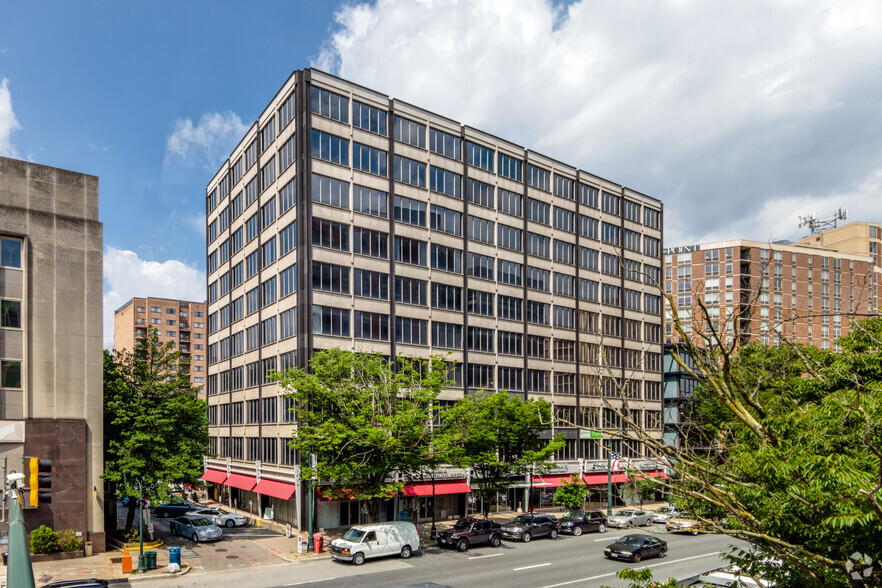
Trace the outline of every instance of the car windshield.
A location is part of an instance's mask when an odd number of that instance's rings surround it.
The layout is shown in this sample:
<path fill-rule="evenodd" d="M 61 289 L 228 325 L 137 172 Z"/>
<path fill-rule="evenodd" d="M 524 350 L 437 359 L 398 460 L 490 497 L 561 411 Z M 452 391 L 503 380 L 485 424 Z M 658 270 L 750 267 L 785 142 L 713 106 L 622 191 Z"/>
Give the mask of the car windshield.
<path fill-rule="evenodd" d="M 617 543 L 625 545 L 635 546 L 639 546 L 643 544 L 643 539 L 633 536 L 628 535 L 618 539 Z"/>
<path fill-rule="evenodd" d="M 354 528 L 350 528 L 342 537 L 344 540 L 356 543 L 361 542 L 361 541 L 365 534 L 365 532 Z"/>
<path fill-rule="evenodd" d="M 673 512 L 674 511 L 673 507 L 660 507 L 662 508 L 656 509 L 656 513 L 661 514 L 669 514 Z"/>
<path fill-rule="evenodd" d="M 513 524 L 530 524 L 532 521 L 532 517 L 525 515 L 519 515 L 510 522 Z"/>
<path fill-rule="evenodd" d="M 213 522 L 206 518 L 193 518 L 195 519 L 191 519 L 193 525 L 201 527 L 202 526 L 209 526 L 213 525 Z"/>
<path fill-rule="evenodd" d="M 617 512 L 615 516 L 624 517 L 630 517 L 636 515 L 635 511 L 631 510 L 621 510 Z"/>
<path fill-rule="evenodd" d="M 459 530 L 469 530 L 471 527 L 471 522 L 467 520 L 459 520 L 454 524 L 454 529 Z"/>
<path fill-rule="evenodd" d="M 585 513 L 582 511 L 568 511 L 562 518 L 563 521 L 570 521 L 581 520 Z"/>

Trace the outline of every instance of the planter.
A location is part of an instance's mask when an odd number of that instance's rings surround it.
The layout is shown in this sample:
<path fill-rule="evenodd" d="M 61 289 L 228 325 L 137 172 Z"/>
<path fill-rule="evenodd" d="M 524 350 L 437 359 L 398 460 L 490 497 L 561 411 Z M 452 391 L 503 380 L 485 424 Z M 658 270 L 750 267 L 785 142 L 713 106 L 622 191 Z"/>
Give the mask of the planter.
<path fill-rule="evenodd" d="M 30 558 L 32 563 L 35 563 L 49 561 L 55 561 L 72 559 L 83 558 L 85 553 L 82 551 L 75 551 L 73 552 L 63 552 L 47 554 L 38 554 L 30 553 Z"/>

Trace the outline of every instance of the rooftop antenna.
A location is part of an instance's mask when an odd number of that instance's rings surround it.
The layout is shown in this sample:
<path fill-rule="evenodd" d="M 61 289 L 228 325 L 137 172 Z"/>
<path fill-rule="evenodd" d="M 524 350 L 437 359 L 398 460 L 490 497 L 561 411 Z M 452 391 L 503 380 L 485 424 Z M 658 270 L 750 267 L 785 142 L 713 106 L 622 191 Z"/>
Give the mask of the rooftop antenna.
<path fill-rule="evenodd" d="M 799 227 L 808 226 L 812 235 L 829 229 L 836 228 L 838 221 L 847 219 L 847 209 L 839 208 L 836 212 L 820 218 L 814 212 L 809 216 L 799 216 Z"/>

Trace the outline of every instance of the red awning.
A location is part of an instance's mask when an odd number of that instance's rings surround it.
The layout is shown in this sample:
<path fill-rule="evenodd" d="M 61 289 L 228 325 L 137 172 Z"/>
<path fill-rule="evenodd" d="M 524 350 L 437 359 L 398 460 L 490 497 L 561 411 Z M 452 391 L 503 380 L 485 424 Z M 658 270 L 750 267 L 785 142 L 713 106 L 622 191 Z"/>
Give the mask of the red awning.
<path fill-rule="evenodd" d="M 342 496 L 338 497 L 329 497 L 325 496 L 323 488 L 318 488 L 317 490 L 319 501 L 332 501 L 355 500 L 352 496 L 355 491 L 350 489 L 342 489 Z"/>
<path fill-rule="evenodd" d="M 289 500 L 295 492 L 296 488 L 294 484 L 288 483 L 265 479 L 261 479 L 253 490 L 260 494 L 266 495 L 285 500 Z"/>
<path fill-rule="evenodd" d="M 212 469 L 207 469 L 200 479 L 210 483 L 222 484 L 226 480 L 227 476 L 226 472 L 224 471 Z"/>
<path fill-rule="evenodd" d="M 256 483 L 256 478 L 254 477 L 241 474 L 232 473 L 223 484 L 235 488 L 249 491 L 253 489 Z"/>
<path fill-rule="evenodd" d="M 532 481 L 533 487 L 545 488 L 552 487 L 559 487 L 564 485 L 564 482 L 571 480 L 574 474 L 555 474 L 553 475 L 532 475 Z"/>
<path fill-rule="evenodd" d="M 606 484 L 608 480 L 608 475 L 605 473 L 597 473 L 583 474 L 583 479 L 587 485 L 597 485 Z M 621 483 L 627 481 L 627 474 L 623 472 L 614 472 L 611 477 L 612 483 Z"/>
<path fill-rule="evenodd" d="M 436 481 L 434 485 L 434 495 L 443 495 L 463 493 L 468 493 L 472 491 L 465 480 L 445 480 L 443 481 Z M 418 482 L 411 484 L 405 484 L 402 490 L 402 494 L 409 497 L 420 496 L 433 496 L 433 486 L 432 482 Z"/>

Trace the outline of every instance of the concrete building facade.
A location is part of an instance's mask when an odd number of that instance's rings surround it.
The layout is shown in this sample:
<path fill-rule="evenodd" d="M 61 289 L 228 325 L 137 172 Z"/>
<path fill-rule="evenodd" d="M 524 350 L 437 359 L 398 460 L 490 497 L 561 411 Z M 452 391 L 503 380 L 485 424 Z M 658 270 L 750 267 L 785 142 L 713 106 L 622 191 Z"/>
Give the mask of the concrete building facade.
<path fill-rule="evenodd" d="M 199 392 L 199 397 L 205 399 L 206 358 L 206 304 L 202 302 L 194 302 L 152 297 L 145 298 L 133 298 L 114 312 L 114 349 L 133 351 L 138 341 L 146 337 L 151 328 L 156 331 L 161 344 L 171 343 L 189 362 L 190 382 Z"/>
<path fill-rule="evenodd" d="M 4 432 L 0 444 L 8 469 L 28 473 L 22 457 L 35 457 L 51 462 L 51 502 L 41 501 L 36 508 L 25 508 L 25 521 L 30 530 L 44 523 L 56 530 L 72 529 L 91 542 L 95 551 L 104 551 L 103 483 L 102 344 L 103 227 L 98 218 L 98 177 L 0 157 L 0 413 L 0 428 Z"/>
<path fill-rule="evenodd" d="M 266 373 L 304 365 L 316 350 L 338 347 L 388 356 L 446 354 L 459 365 L 452 373 L 457 385 L 443 391 L 441 401 L 450 403 L 481 388 L 547 399 L 554 406 L 555 432 L 567 438 L 554 473 L 534 482 L 549 491 L 577 471 L 592 483 L 606 484 L 606 441 L 637 469 L 657 470 L 641 444 L 612 437 L 622 423 L 605 404 L 622 405 L 619 388 L 625 388 L 635 415 L 657 439 L 662 436 L 662 300 L 655 284 L 661 280 L 662 202 L 460 123 L 313 69 L 292 73 L 207 186 L 208 375 L 207 384 L 212 458 L 206 458 L 206 479 L 230 489 L 229 499 L 258 511 L 271 507 L 277 520 L 305 525 L 298 455 L 286 446 L 295 424 L 288 400 Z M 435 508 L 441 518 L 464 513 L 470 473 L 446 467 L 438 476 L 449 481 L 449 492 L 437 492 Z M 410 480 L 403 496 L 391 500 L 381 517 L 414 519 L 428 516 L 425 482 Z M 318 527 L 332 528 L 360 522 L 364 511 L 349 501 L 322 501 L 317 507 Z M 518 490 L 497 499 L 511 506 L 523 500 L 525 479 Z M 572 426 L 574 422 L 594 430 L 596 436 Z"/>

